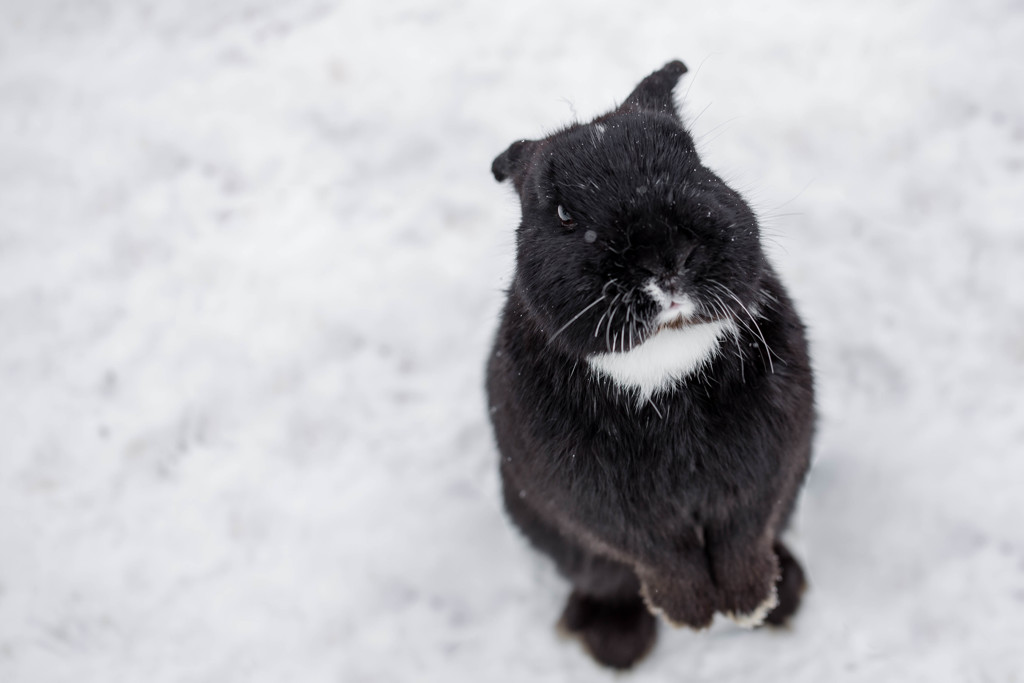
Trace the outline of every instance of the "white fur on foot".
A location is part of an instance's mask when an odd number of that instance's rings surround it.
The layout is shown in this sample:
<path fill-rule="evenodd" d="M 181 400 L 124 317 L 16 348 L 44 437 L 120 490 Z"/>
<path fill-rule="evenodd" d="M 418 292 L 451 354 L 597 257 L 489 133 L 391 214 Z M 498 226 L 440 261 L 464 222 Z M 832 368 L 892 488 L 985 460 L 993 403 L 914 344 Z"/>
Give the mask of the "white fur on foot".
<path fill-rule="evenodd" d="M 650 613 L 656 617 L 663 619 L 666 623 L 675 628 L 687 628 L 697 631 L 702 631 L 710 628 L 713 620 L 703 627 L 694 627 L 688 624 L 682 622 L 678 622 L 669 617 L 663 609 L 653 603 L 648 593 L 648 589 L 645 583 L 641 585 L 641 597 Z"/>
<path fill-rule="evenodd" d="M 770 612 L 779 604 L 778 595 L 776 586 L 773 584 L 770 594 L 766 600 L 748 614 L 741 614 L 727 613 L 726 616 L 732 620 L 738 625 L 744 628 L 753 628 L 761 625 Z"/>

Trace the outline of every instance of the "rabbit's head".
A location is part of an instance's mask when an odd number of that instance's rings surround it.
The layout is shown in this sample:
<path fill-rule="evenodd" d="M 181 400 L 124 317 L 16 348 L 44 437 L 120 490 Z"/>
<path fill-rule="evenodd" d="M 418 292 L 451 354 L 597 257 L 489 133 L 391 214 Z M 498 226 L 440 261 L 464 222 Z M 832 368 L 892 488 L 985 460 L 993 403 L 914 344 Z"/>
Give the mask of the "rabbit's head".
<path fill-rule="evenodd" d="M 577 356 L 630 350 L 663 329 L 738 319 L 756 298 L 765 264 L 756 218 L 741 196 L 701 163 L 692 139 L 682 123 L 673 98 L 673 88 L 687 67 L 675 60 L 644 79 L 619 108 L 588 123 L 576 123 L 541 140 L 518 140 L 496 158 L 491 168 L 497 180 L 511 179 L 521 199 L 522 220 L 517 233 L 517 266 L 513 287 L 551 342 Z"/>

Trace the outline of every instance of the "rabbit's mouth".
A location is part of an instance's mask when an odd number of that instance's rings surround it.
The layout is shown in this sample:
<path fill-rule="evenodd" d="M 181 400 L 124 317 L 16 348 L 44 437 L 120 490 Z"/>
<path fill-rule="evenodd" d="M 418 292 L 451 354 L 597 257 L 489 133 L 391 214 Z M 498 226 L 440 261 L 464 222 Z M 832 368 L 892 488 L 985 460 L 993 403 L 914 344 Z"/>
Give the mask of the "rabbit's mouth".
<path fill-rule="evenodd" d="M 661 310 L 657 315 L 656 323 L 660 327 L 670 327 L 677 328 L 687 324 L 691 324 L 698 311 L 698 306 L 688 294 L 667 294 L 659 290 L 652 293 Z"/>
<path fill-rule="evenodd" d="M 685 328 L 689 326 L 717 322 L 724 322 L 728 319 L 710 314 L 702 313 L 694 313 L 688 316 L 677 315 L 669 319 L 665 319 L 665 312 L 659 315 L 657 323 L 657 330 L 670 329 L 677 330 Z"/>
<path fill-rule="evenodd" d="M 696 307 L 688 297 L 684 301 L 674 300 L 658 314 L 656 321 L 659 327 L 670 327 L 676 329 L 692 322 L 691 319 L 696 313 Z"/>
<path fill-rule="evenodd" d="M 724 317 L 703 311 L 688 295 L 675 295 L 663 303 L 663 310 L 657 315 L 656 326 L 658 330 L 665 329 L 682 329 L 688 326 L 725 321 Z"/>
<path fill-rule="evenodd" d="M 656 332 L 665 329 L 682 329 L 689 326 L 722 321 L 726 320 L 721 316 L 710 313 L 692 297 L 685 293 L 667 293 L 651 281 L 645 289 L 660 309 L 654 320 L 654 328 Z"/>

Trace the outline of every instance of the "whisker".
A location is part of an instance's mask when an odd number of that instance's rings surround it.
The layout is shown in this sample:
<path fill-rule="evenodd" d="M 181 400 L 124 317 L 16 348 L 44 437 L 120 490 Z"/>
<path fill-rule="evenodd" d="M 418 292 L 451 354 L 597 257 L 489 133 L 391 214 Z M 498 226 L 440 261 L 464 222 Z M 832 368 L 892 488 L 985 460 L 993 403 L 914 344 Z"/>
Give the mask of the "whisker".
<path fill-rule="evenodd" d="M 660 419 L 664 420 L 664 417 L 656 405 L 653 401 L 651 397 L 648 397 L 647 400 L 649 404 L 653 409 Z"/>
<path fill-rule="evenodd" d="M 741 382 L 745 384 L 745 360 L 739 338 L 739 334 L 734 330 L 732 336 L 734 342 L 737 358 L 741 372 Z M 718 295 L 714 294 L 717 301 L 714 304 L 715 312 L 724 317 L 731 318 L 725 308 L 724 303 Z"/>
<path fill-rule="evenodd" d="M 757 333 L 765 347 L 767 354 L 767 358 L 771 372 L 774 373 L 774 368 L 771 356 L 773 352 L 767 342 L 756 320 L 750 311 L 742 302 L 728 287 L 721 285 L 725 293 L 732 297 L 741 307 L 747 314 L 757 331 Z"/>
<path fill-rule="evenodd" d="M 631 315 L 630 320 L 630 329 L 629 340 L 631 350 L 635 345 L 634 336 L 637 336 L 639 342 L 639 335 L 637 330 L 637 326 L 639 319 L 635 305 L 630 310 Z"/>
<path fill-rule="evenodd" d="M 720 123 L 709 130 L 704 132 L 699 138 L 699 142 L 703 143 L 707 136 L 719 129 L 740 119 L 741 117 L 737 116 Z"/>
<path fill-rule="evenodd" d="M 689 80 L 688 86 L 683 96 L 680 101 L 685 104 L 690 90 L 693 84 L 696 80 L 705 62 L 709 59 L 711 55 L 709 54 L 703 58 L 699 64 L 697 69 L 694 74 Z M 692 122 L 690 125 L 692 126 Z"/>
<path fill-rule="evenodd" d="M 610 303 L 608 307 L 599 319 L 594 331 L 593 337 L 598 338 L 600 328 L 606 317 L 611 312 L 612 303 Z M 607 297 L 608 291 L 610 287 L 617 283 L 617 279 L 611 279 L 606 283 L 602 289 L 602 297 Z"/>
<path fill-rule="evenodd" d="M 548 344 L 552 341 L 560 334 L 577 320 L 585 313 L 599 303 L 605 299 L 603 293 L 602 296 L 584 308 L 578 313 L 568 322 L 557 331 L 548 339 Z"/>
<path fill-rule="evenodd" d="M 696 123 L 699 119 L 707 110 L 714 102 L 709 102 L 698 114 L 693 120 L 688 123 L 692 130 Z"/>
<path fill-rule="evenodd" d="M 610 306 L 610 313 L 606 325 L 606 346 L 612 351 L 614 351 L 614 342 L 611 336 L 611 328 L 612 322 L 617 311 L 617 305 L 622 294 L 620 293 L 613 300 Z"/>
<path fill-rule="evenodd" d="M 599 319 L 593 335 L 594 339 L 598 337 L 600 328 L 606 317 L 609 313 L 611 309 L 610 305 L 602 315 Z"/>
<path fill-rule="evenodd" d="M 626 334 L 630 321 L 630 315 L 632 307 L 632 291 L 630 291 L 624 299 L 625 306 L 624 319 L 621 332 L 620 343 L 620 352 L 625 352 L 626 348 Z"/>

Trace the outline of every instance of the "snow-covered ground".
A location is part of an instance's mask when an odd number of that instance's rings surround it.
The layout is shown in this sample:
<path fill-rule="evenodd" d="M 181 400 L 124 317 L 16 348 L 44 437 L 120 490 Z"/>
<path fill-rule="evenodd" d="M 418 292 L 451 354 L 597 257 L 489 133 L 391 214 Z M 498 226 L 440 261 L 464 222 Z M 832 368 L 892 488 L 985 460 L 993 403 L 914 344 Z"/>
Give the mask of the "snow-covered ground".
<path fill-rule="evenodd" d="M 516 202 L 489 174 L 490 160 L 509 143 L 606 110 L 649 71 L 678 56 L 692 67 L 678 92 L 708 163 L 745 192 L 761 213 L 771 251 L 810 327 L 819 381 L 821 422 L 814 467 L 792 535 L 813 582 L 801 614 L 788 632 L 744 631 L 724 621 L 705 634 L 663 629 L 659 646 L 628 678 L 637 681 L 1022 681 L 1024 662 L 1024 15 L 1019 0 L 817 2 L 457 2 L 5 0 L 0 7 L 0 676 L 3 683 L 361 681 L 617 681 L 553 631 L 568 588 L 503 518 L 482 391 L 483 365 L 511 264 Z"/>

